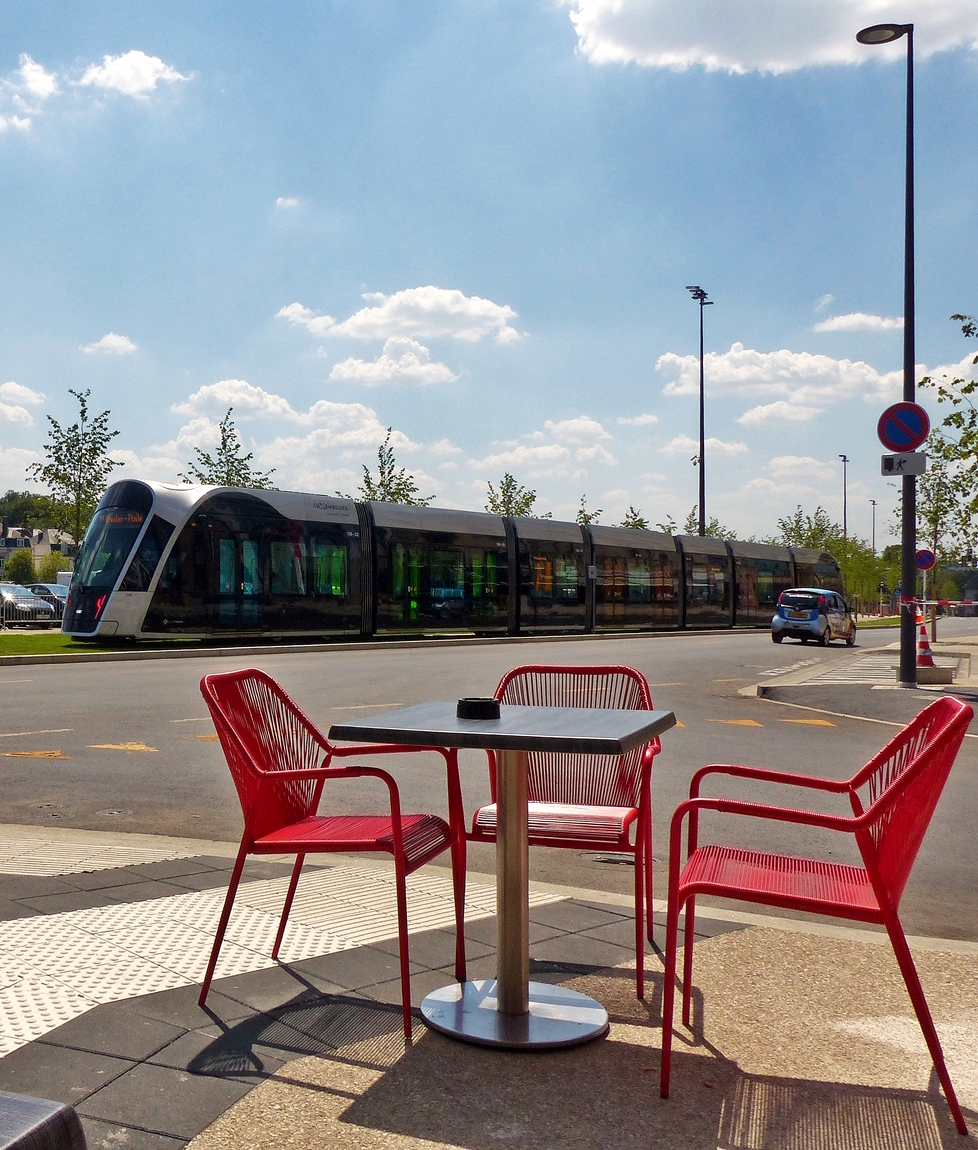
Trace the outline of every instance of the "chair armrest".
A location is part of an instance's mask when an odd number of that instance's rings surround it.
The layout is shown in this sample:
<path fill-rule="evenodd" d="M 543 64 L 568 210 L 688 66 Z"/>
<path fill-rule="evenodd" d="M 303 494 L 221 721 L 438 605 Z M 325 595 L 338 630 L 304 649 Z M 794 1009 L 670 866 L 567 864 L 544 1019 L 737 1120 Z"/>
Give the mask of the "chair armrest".
<path fill-rule="evenodd" d="M 392 744 L 367 744 L 350 746 L 331 746 L 329 758 L 338 757 L 347 757 L 357 755 L 397 753 L 425 752 L 429 751 L 437 753 L 448 759 L 451 753 L 450 749 L 442 747 L 422 745 Z"/>
<path fill-rule="evenodd" d="M 842 794 L 849 792 L 849 780 L 842 781 L 734 764 L 712 764 L 700 768 L 694 775 L 690 784 L 690 798 L 696 798 L 699 794 L 700 783 L 707 775 L 716 774 L 746 778 Z"/>

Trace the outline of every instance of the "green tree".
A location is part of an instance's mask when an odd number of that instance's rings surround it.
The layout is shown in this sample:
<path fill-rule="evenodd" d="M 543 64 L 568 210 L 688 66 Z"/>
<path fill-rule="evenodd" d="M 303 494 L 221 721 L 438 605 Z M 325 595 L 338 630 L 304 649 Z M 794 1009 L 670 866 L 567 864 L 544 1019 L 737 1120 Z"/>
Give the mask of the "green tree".
<path fill-rule="evenodd" d="M 619 525 L 620 528 L 646 530 L 649 528 L 649 522 L 642 514 L 630 504 L 628 509 Z"/>
<path fill-rule="evenodd" d="M 233 407 L 229 408 L 219 426 L 220 442 L 214 457 L 199 448 L 194 449 L 197 459 L 188 464 L 188 474 L 180 473 L 180 478 L 189 483 L 211 484 L 220 486 L 259 489 L 272 489 L 271 478 L 275 468 L 266 473 L 254 470 L 251 465 L 253 453 L 244 454 L 240 436 L 231 418 Z"/>
<path fill-rule="evenodd" d="M 109 443 L 120 433 L 109 429 L 109 410 L 90 418 L 88 409 L 89 389 L 81 392 L 68 389 L 78 402 L 79 414 L 77 422 L 65 428 L 51 416 L 47 417 L 50 427 L 50 441 L 43 445 L 48 462 L 29 465 L 27 472 L 29 476 L 47 486 L 63 509 L 63 517 L 58 526 L 70 533 L 75 542 L 79 542 L 106 487 L 107 476 L 122 462 L 113 460 L 107 454 Z"/>
<path fill-rule="evenodd" d="M 10 489 L 0 499 L 0 518 L 6 525 L 36 528 L 46 528 L 60 525 L 65 519 L 65 508 L 47 495 Z"/>
<path fill-rule="evenodd" d="M 734 530 L 725 526 L 715 517 L 711 517 L 706 524 L 706 536 L 714 538 L 735 540 L 737 536 Z M 698 535 L 699 527 L 698 506 L 694 505 L 684 521 L 683 533 L 689 535 Z"/>
<path fill-rule="evenodd" d="M 587 509 L 586 502 L 586 495 L 582 494 L 579 508 L 576 514 L 576 522 L 582 526 L 586 526 L 598 522 L 599 516 L 603 513 L 603 509 L 598 509 L 592 512 Z"/>
<path fill-rule="evenodd" d="M 506 472 L 499 484 L 498 492 L 493 486 L 492 481 L 488 482 L 486 511 L 497 515 L 523 517 L 533 515 L 532 509 L 536 499 L 536 491 L 520 485 L 510 472 Z"/>
<path fill-rule="evenodd" d="M 66 555 L 59 552 L 52 552 L 41 557 L 36 565 L 37 573 L 37 582 L 48 583 L 55 583 L 58 572 L 70 570 L 71 565 Z"/>
<path fill-rule="evenodd" d="M 421 497 L 413 476 L 404 467 L 398 468 L 390 442 L 392 428 L 388 427 L 384 443 L 378 449 L 378 472 L 375 480 L 367 466 L 363 465 L 363 481 L 358 490 L 359 497 L 365 501 L 385 502 L 411 506 L 429 506 L 435 496 Z"/>
<path fill-rule="evenodd" d="M 772 542 L 786 546 L 808 547 L 829 550 L 829 544 L 841 540 L 843 535 L 842 526 L 832 520 L 827 512 L 819 505 L 811 515 L 804 512 L 801 506 L 797 505 L 795 514 L 781 518 L 777 522 L 779 533 Z"/>
<path fill-rule="evenodd" d="M 21 584 L 28 584 L 36 581 L 36 575 L 32 552 L 29 547 L 23 547 L 15 550 L 6 561 L 2 574 L 3 581 Z"/>

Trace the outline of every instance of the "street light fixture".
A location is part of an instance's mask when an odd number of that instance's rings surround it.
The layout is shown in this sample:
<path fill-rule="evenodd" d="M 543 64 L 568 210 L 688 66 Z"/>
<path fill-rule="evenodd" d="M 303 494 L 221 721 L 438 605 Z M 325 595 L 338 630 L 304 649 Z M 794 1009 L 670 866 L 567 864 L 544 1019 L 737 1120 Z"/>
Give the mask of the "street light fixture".
<path fill-rule="evenodd" d="M 914 129 L 913 24 L 879 24 L 862 29 L 856 36 L 857 41 L 866 45 L 887 44 L 907 36 L 905 207 L 903 399 L 908 402 L 915 402 L 914 190 Z M 916 639 L 915 616 L 912 608 L 916 587 L 916 482 L 914 476 L 904 476 L 902 480 L 901 573 L 900 684 L 907 687 L 916 687 Z"/>
<path fill-rule="evenodd" d="M 840 454 L 839 457 L 843 463 L 843 534 L 844 542 L 847 542 L 847 465 L 849 461 L 848 455 Z"/>
<path fill-rule="evenodd" d="M 698 535 L 702 537 L 706 535 L 705 492 L 705 415 L 704 392 L 704 333 L 703 308 L 714 303 L 707 298 L 707 292 L 698 285 L 687 285 L 687 289 L 699 306 L 700 362 L 699 397 L 699 454 L 698 461 L 699 495 L 698 499 L 699 521 Z"/>

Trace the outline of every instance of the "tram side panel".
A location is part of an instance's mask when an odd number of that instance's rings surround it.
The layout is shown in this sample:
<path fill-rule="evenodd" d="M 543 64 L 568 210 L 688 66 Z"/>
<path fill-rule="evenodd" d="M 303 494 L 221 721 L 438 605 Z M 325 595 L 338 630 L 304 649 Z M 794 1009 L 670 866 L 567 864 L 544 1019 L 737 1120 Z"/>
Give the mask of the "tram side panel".
<path fill-rule="evenodd" d="M 367 505 L 372 530 L 377 634 L 403 634 L 450 630 L 487 634 L 507 634 L 509 615 L 509 571 L 506 528 L 502 518 L 491 514 L 373 502 Z"/>
<path fill-rule="evenodd" d="M 790 551 L 794 564 L 794 586 L 822 588 L 843 594 L 844 590 L 840 567 L 832 555 L 816 548 L 791 547 Z"/>
<path fill-rule="evenodd" d="M 790 550 L 786 547 L 748 543 L 733 540 L 726 543 L 733 562 L 735 595 L 734 600 L 734 622 L 736 626 L 766 627 L 770 625 L 781 592 L 794 585 L 794 571 Z"/>
<path fill-rule="evenodd" d="M 594 574 L 594 630 L 654 630 L 677 629 L 681 623 L 681 562 L 674 538 L 664 533 L 590 525 L 588 529 L 592 547 Z"/>
<path fill-rule="evenodd" d="M 585 631 L 587 620 L 587 574 L 589 541 L 579 525 L 551 520 L 515 517 L 509 520 L 514 529 L 519 580 L 519 598 L 518 613 L 520 634 Z"/>
<path fill-rule="evenodd" d="M 683 577 L 683 626 L 687 628 L 706 628 L 729 627 L 733 626 L 733 570 L 732 561 L 723 540 L 694 536 L 675 536 L 676 542 L 682 555 Z"/>

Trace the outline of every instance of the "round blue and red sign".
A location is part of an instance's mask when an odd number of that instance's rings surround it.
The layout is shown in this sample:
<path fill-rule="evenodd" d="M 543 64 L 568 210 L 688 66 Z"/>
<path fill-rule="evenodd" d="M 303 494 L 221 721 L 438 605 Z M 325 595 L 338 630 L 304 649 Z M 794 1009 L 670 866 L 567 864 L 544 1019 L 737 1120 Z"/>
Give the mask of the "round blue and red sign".
<path fill-rule="evenodd" d="M 930 430 L 930 422 L 927 412 L 919 404 L 904 401 L 890 406 L 884 411 L 879 420 L 877 430 L 880 441 L 890 452 L 901 453 L 915 451 L 926 439 Z"/>
<path fill-rule="evenodd" d="M 936 563 L 936 555 L 932 550 L 924 548 L 916 551 L 915 558 L 915 565 L 919 570 L 924 571 L 932 569 Z"/>

